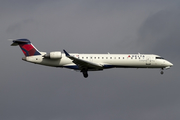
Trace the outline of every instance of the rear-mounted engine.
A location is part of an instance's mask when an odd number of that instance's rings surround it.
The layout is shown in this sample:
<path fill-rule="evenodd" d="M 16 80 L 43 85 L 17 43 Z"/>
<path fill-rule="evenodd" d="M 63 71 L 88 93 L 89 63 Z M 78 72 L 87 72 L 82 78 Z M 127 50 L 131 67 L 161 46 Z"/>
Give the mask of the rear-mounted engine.
<path fill-rule="evenodd" d="M 62 53 L 59 51 L 54 51 L 56 52 L 51 52 L 46 54 L 43 56 L 44 58 L 57 59 L 61 59 L 62 57 Z"/>

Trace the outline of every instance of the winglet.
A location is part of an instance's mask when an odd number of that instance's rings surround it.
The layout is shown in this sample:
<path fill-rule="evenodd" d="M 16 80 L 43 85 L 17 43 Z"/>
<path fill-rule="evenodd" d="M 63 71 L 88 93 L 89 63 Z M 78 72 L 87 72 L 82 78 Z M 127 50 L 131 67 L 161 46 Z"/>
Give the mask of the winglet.
<path fill-rule="evenodd" d="M 71 55 L 63 49 L 64 52 L 67 58 L 68 57 Z"/>

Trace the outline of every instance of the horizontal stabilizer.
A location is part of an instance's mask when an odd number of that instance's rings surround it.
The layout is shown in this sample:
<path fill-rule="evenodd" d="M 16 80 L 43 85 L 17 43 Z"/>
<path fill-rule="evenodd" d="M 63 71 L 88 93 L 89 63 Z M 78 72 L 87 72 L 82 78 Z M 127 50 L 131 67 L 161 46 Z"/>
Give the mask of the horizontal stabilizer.
<path fill-rule="evenodd" d="M 10 45 L 12 46 L 16 46 L 20 44 L 31 43 L 28 39 L 10 39 L 8 40 L 14 42 Z"/>
<path fill-rule="evenodd" d="M 18 46 L 18 43 L 12 43 L 11 46 Z"/>

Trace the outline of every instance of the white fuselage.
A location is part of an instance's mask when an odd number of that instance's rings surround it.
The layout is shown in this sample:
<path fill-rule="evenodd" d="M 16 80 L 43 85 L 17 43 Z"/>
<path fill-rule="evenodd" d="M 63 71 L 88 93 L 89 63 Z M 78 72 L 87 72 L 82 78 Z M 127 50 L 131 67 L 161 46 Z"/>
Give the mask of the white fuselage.
<path fill-rule="evenodd" d="M 160 68 L 163 70 L 164 68 L 167 69 L 174 65 L 173 64 L 161 57 L 157 55 L 149 54 L 87 54 L 69 53 L 65 50 L 63 50 L 63 54 L 61 51 L 54 51 L 49 53 L 43 52 L 38 51 L 32 43 L 27 39 L 14 39 L 16 40 L 12 40 L 12 42 L 11 46 L 15 46 L 19 45 L 19 46 L 26 57 L 22 58 L 25 61 L 37 64 L 55 67 L 62 67 L 76 70 L 80 70 L 85 78 L 89 77 L 88 76 L 88 71 L 97 71 L 110 68 Z M 163 74 L 163 71 L 161 71 L 161 74 Z"/>
<path fill-rule="evenodd" d="M 94 63 L 95 63 L 102 66 L 102 68 L 96 69 L 92 68 L 88 68 L 88 71 L 101 70 L 109 68 L 150 68 L 170 68 L 173 64 L 168 61 L 157 55 L 149 54 L 85 54 L 71 53 L 69 54 L 77 58 Z M 67 57 L 66 56 L 63 52 L 62 54 L 62 58 L 60 59 L 50 59 L 42 57 L 47 53 L 41 52 L 42 55 L 40 55 L 24 57 L 23 60 L 37 64 L 38 64 L 55 67 L 63 67 L 72 69 L 79 70 L 79 67 L 75 64 L 74 64 L 72 60 Z"/>

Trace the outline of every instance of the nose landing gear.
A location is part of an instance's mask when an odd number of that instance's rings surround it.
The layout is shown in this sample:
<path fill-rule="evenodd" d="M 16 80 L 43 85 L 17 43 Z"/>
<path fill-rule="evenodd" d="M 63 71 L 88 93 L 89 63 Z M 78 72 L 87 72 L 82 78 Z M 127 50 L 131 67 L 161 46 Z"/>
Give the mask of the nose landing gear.
<path fill-rule="evenodd" d="M 163 69 L 164 71 L 163 67 L 160 73 L 162 76 L 164 73 Z"/>

